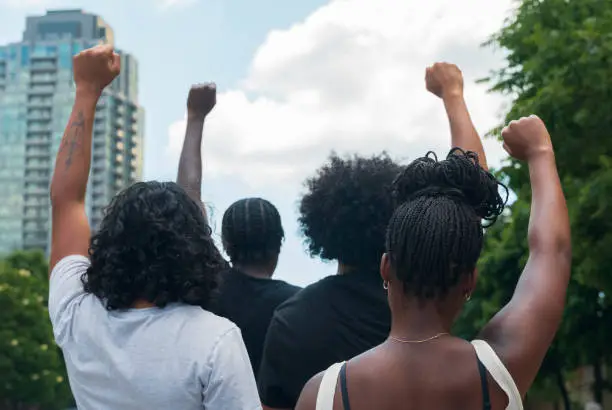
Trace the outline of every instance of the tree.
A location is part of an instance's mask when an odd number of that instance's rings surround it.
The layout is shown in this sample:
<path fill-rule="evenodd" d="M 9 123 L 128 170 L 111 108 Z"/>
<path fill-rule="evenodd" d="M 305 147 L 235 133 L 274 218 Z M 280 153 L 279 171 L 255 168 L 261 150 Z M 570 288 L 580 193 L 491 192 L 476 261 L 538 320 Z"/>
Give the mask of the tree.
<path fill-rule="evenodd" d="M 543 119 L 551 133 L 560 175 L 568 202 L 572 231 L 573 253 L 572 275 L 564 319 L 556 339 L 542 366 L 536 386 L 556 384 L 568 409 L 570 403 L 564 378 L 578 367 L 588 365 L 595 369 L 594 399 L 601 403 L 604 390 L 610 387 L 603 378 L 602 368 L 612 360 L 612 304 L 609 298 L 612 293 L 612 199 L 612 140 L 608 137 L 612 126 L 612 78 L 609 74 L 612 61 L 612 2 L 605 0 L 522 0 L 514 14 L 487 45 L 501 47 L 506 53 L 506 64 L 486 79 L 492 86 L 492 91 L 507 94 L 514 99 L 506 121 L 535 113 Z M 469 337 L 505 303 L 509 300 L 528 253 L 526 242 L 530 195 L 529 175 L 526 166 L 510 159 L 499 172 L 519 198 L 511 207 L 509 216 L 488 230 L 485 248 L 479 265 L 481 274 L 479 289 L 458 325 L 458 331 Z"/>
<path fill-rule="evenodd" d="M 19 252 L 0 261 L 0 409 L 63 409 L 70 401 L 71 397 L 62 356 L 54 341 L 47 308 L 48 283 L 46 263 L 40 264 L 42 254 Z"/>

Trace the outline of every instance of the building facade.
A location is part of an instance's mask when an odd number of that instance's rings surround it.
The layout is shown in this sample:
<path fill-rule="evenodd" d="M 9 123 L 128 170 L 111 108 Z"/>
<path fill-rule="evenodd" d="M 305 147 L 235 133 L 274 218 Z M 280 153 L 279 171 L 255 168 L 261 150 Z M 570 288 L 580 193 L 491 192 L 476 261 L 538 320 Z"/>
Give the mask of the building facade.
<path fill-rule="evenodd" d="M 82 50 L 103 43 L 114 43 L 113 31 L 100 17 L 77 10 L 49 11 L 45 16 L 28 17 L 22 41 L 0 47 L 0 255 L 18 249 L 41 249 L 48 253 L 51 224 L 49 190 L 56 155 L 65 127 L 70 115 L 75 94 L 72 69 L 72 57 Z M 118 191 L 142 178 L 144 110 L 138 105 L 138 66 L 134 56 L 120 51 L 123 72 L 104 93 L 96 109 L 92 151 L 92 163 L 86 201 L 87 212 L 93 231 L 99 225 L 104 208 Z"/>

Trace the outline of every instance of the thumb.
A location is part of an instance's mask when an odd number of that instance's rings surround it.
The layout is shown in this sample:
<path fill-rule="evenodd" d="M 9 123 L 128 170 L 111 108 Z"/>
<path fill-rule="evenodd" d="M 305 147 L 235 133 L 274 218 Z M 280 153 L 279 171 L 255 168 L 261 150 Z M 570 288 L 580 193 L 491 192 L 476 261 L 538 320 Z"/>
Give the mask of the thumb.
<path fill-rule="evenodd" d="M 113 53 L 111 61 L 110 66 L 112 72 L 115 73 L 119 74 L 121 67 L 121 58 L 119 54 L 115 53 Z"/>
<path fill-rule="evenodd" d="M 512 156 L 513 155 L 511 150 L 505 142 L 503 144 L 503 148 L 508 154 Z"/>

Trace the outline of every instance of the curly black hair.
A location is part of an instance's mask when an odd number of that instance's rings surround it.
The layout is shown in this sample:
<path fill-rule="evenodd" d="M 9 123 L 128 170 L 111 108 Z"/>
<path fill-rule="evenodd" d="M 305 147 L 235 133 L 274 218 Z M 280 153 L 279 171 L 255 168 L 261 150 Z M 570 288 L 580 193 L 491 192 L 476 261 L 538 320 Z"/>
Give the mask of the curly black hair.
<path fill-rule="evenodd" d="M 237 263 L 256 266 L 262 266 L 270 262 L 279 255 L 284 235 L 280 214 L 275 206 L 267 200 L 259 198 L 246 198 L 235 202 L 225 212 L 222 219 L 222 239 L 225 250 L 233 264 Z"/>
<path fill-rule="evenodd" d="M 391 219 L 387 233 L 386 244 L 387 252 L 398 279 L 402 281 L 406 293 L 424 299 L 443 297 L 457 284 L 461 275 L 471 274 L 474 270 L 483 245 L 483 219 L 491 226 L 503 211 L 508 197 L 508 190 L 492 174 L 481 167 L 476 153 L 453 147 L 445 160 L 439 161 L 432 152 L 408 165 L 393 183 L 393 194 L 398 206 Z M 501 198 L 499 186 L 506 190 L 506 199 Z"/>
<path fill-rule="evenodd" d="M 87 292 L 93 294 L 105 302 L 108 310 L 131 308 L 137 300 L 144 300 L 161 308 L 175 301 L 206 308 L 218 284 L 218 273 L 227 267 L 211 236 L 211 230 L 201 209 L 179 186 L 171 182 L 153 182 L 137 183 L 117 194 L 107 208 L 99 229 L 92 237 L 89 250 L 91 265 L 81 279 Z"/>
<path fill-rule="evenodd" d="M 305 182 L 307 192 L 303 195 L 299 208 L 300 214 L 299 223 L 311 256 L 317 256 L 324 260 L 337 260 L 345 265 L 358 268 L 378 271 L 378 267 L 384 250 L 385 230 L 394 208 L 391 192 L 391 184 L 401 169 L 385 152 L 368 158 L 356 156 L 342 158 L 332 153 L 328 163 L 318 170 L 316 175 Z"/>

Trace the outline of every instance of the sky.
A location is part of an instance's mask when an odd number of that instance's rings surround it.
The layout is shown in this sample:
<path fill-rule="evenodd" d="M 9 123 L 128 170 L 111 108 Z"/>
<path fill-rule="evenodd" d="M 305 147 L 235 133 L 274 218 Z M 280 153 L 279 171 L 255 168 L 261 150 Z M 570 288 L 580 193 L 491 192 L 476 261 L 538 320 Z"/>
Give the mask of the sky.
<path fill-rule="evenodd" d="M 213 208 L 213 229 L 219 238 L 221 214 L 233 201 L 246 196 L 259 196 L 272 201 L 280 211 L 286 234 L 276 277 L 303 286 L 336 272 L 336 266 L 308 257 L 297 223 L 297 207 L 304 179 L 313 174 L 333 150 L 341 154 L 357 153 L 366 155 L 385 151 L 404 164 L 432 149 L 443 156 L 450 147 L 450 136 L 442 102 L 424 90 L 424 68 L 440 60 L 457 64 L 464 72 L 466 101 L 481 136 L 501 122 L 508 104 L 504 97 L 487 92 L 487 86 L 475 82 L 503 64 L 503 51 L 480 45 L 502 26 L 504 19 L 511 14 L 512 0 L 299 0 L 37 0 L 0 0 L 0 44 L 19 41 L 28 15 L 44 14 L 45 9 L 76 8 L 102 16 L 115 30 L 115 46 L 134 55 L 139 62 L 139 102 L 146 110 L 144 179 L 175 180 L 185 125 L 185 99 L 191 83 L 215 81 L 219 91 L 217 106 L 208 119 L 204 133 L 203 156 L 204 163 L 203 200 Z M 490 164 L 497 165 L 506 157 L 498 140 L 485 140 L 485 148 Z"/>

